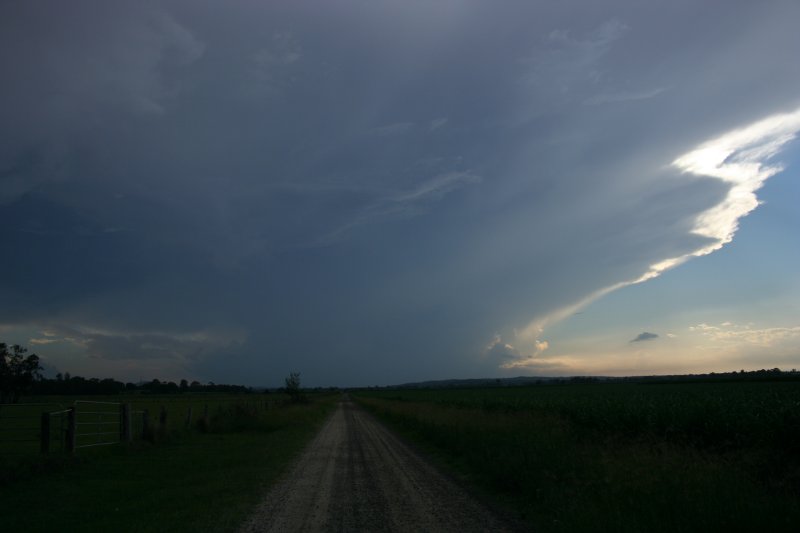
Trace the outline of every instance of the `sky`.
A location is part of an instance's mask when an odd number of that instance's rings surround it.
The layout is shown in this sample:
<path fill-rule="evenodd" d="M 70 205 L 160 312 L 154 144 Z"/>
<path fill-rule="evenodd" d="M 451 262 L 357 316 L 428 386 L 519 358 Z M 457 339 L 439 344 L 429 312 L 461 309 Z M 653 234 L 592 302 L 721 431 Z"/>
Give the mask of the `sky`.
<path fill-rule="evenodd" d="M 799 2 L 785 1 L 686 0 L 550 1 L 409 0 L 271 1 L 33 1 L 0 3 L 0 273 L 0 342 L 23 344 L 40 356 L 47 372 L 135 381 L 156 379 L 277 386 L 293 371 L 309 386 L 367 386 L 437 379 L 531 375 L 642 375 L 800 367 L 800 140 Z"/>

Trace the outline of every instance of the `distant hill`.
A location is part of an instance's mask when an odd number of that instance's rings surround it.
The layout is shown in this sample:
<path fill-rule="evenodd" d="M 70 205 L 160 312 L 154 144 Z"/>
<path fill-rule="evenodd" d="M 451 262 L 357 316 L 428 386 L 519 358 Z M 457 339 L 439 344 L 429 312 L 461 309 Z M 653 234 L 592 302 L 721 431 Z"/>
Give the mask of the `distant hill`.
<path fill-rule="evenodd" d="M 462 379 L 433 380 L 429 381 L 407 383 L 390 386 L 386 388 L 458 388 L 481 387 L 490 387 L 495 386 L 499 387 L 514 386 L 519 386 L 544 383 L 556 380 L 569 380 L 573 378 L 560 378 L 536 376 L 520 376 L 511 378 L 484 378 Z"/>
<path fill-rule="evenodd" d="M 773 381 L 800 380 L 800 372 L 794 369 L 786 371 L 775 368 L 768 370 L 764 369 L 753 371 L 738 371 L 717 373 L 676 375 L 658 375 L 615 377 L 607 376 L 578 376 L 558 377 L 536 376 L 521 376 L 509 378 L 484 378 L 436 380 L 407 383 L 382 387 L 388 389 L 423 389 L 497 387 L 509 387 L 542 384 L 571 383 L 614 382 L 647 383 L 658 383 L 682 381 L 691 382 L 730 381 Z"/>

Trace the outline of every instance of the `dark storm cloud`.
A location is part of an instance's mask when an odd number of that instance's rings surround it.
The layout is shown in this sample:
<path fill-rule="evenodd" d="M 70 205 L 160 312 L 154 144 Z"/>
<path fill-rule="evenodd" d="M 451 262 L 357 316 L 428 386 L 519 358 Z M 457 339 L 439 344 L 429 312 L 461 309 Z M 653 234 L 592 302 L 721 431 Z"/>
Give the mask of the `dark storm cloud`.
<path fill-rule="evenodd" d="M 657 339 L 659 336 L 658 334 L 647 332 L 642 332 L 629 342 L 633 343 L 636 342 L 649 341 Z"/>
<path fill-rule="evenodd" d="M 236 364 L 228 364 L 230 336 L 216 337 L 195 367 L 227 381 L 260 382 L 294 369 L 321 382 L 405 381 L 485 371 L 482 352 L 496 331 L 523 328 L 610 286 L 640 278 L 656 263 L 701 249 L 710 239 L 692 232 L 697 215 L 720 202 L 730 187 L 716 179 L 681 174 L 669 163 L 711 136 L 798 104 L 796 3 L 660 2 L 549 3 L 419 2 L 126 3 L 82 2 L 4 3 L 0 10 L 0 61 L 5 80 L 0 90 L 0 239 L 16 258 L 0 264 L 0 324 L 103 332 L 104 357 L 154 357 L 156 345 L 188 359 L 185 338 L 235 329 Z"/>

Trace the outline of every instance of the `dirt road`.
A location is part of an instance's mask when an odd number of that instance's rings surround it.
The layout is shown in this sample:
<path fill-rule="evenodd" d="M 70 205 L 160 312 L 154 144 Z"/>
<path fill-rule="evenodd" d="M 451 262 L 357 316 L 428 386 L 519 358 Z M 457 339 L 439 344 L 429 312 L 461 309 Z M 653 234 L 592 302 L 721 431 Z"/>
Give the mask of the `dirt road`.
<path fill-rule="evenodd" d="M 273 488 L 242 531 L 246 532 L 327 531 L 452 531 L 464 532 L 510 531 L 509 527 L 453 482 L 438 472 L 369 415 L 349 401 L 343 401 L 301 457 L 292 472 Z"/>

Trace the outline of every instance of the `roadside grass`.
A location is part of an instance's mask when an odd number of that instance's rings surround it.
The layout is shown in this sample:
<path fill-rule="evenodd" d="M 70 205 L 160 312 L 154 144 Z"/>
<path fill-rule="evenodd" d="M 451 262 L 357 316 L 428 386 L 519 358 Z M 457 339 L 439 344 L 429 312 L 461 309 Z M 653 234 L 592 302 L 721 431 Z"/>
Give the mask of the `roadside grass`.
<path fill-rule="evenodd" d="M 0 514 L 4 531 L 235 531 L 270 486 L 315 433 L 338 399 L 337 395 L 318 395 L 306 404 L 278 406 L 257 412 L 241 406 L 217 412 L 208 432 L 191 431 L 173 434 L 155 445 L 146 442 L 97 448 L 73 458 L 52 458 L 28 478 L 0 485 Z"/>
<path fill-rule="evenodd" d="M 512 392 L 502 389 L 447 391 L 393 391 L 358 393 L 356 400 L 430 454 L 439 463 L 538 531 L 795 531 L 800 519 L 800 496 L 797 484 L 798 459 L 791 445 L 783 441 L 780 427 L 773 430 L 777 438 L 765 441 L 760 435 L 743 434 L 733 443 L 712 435 L 693 436 L 693 427 L 673 427 L 669 433 L 647 431 L 647 424 L 634 431 L 629 422 L 622 430 L 615 420 L 624 418 L 622 395 L 604 409 L 591 402 L 594 416 L 567 416 L 566 409 L 556 409 L 559 394 L 565 407 L 587 390 L 573 384 L 560 390 L 529 388 Z M 668 398 L 663 389 L 653 389 L 649 409 L 653 417 L 665 416 L 659 398 Z M 591 392 L 599 402 L 604 394 L 617 395 L 620 390 L 596 388 Z M 772 410 L 770 388 L 764 387 L 761 408 Z M 546 396 L 547 409 L 536 408 L 538 394 Z M 642 402 L 642 398 L 631 396 L 631 401 Z M 710 419 L 704 428 L 719 421 Z"/>

